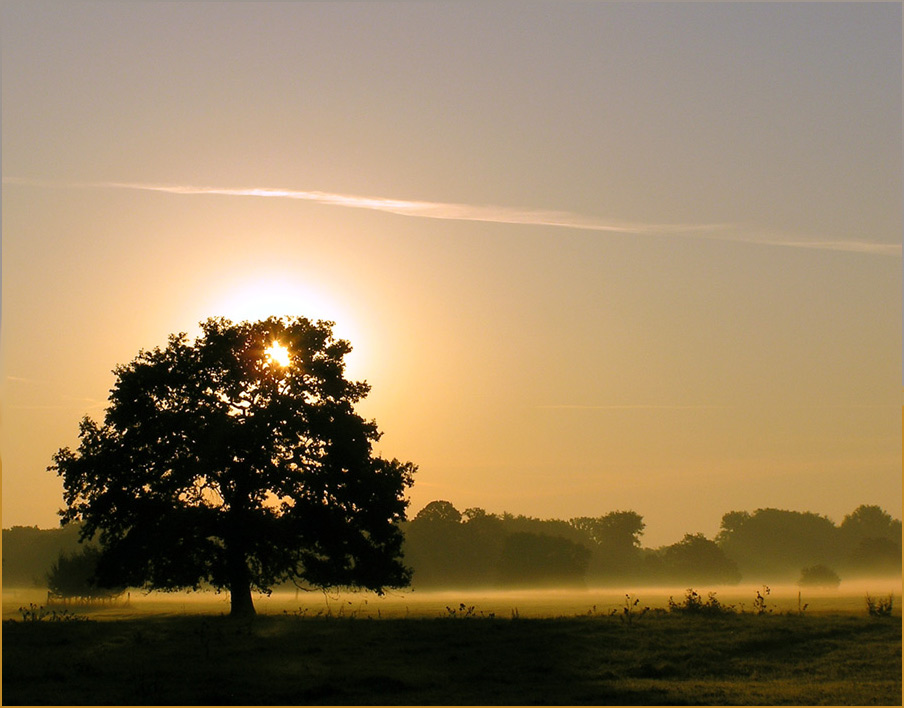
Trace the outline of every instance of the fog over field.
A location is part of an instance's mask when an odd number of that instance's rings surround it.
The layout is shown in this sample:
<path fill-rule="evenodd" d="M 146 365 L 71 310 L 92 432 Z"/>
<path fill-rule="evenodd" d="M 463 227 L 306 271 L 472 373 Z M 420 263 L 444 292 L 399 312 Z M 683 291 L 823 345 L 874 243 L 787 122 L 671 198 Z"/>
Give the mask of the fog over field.
<path fill-rule="evenodd" d="M 683 601 L 688 587 L 659 587 L 612 588 L 517 590 L 444 590 L 391 592 L 383 596 L 362 592 L 299 592 L 280 590 L 253 598 L 258 612 L 263 615 L 310 617 L 395 618 L 431 618 L 470 614 L 475 617 L 528 618 L 620 614 L 625 606 L 626 596 L 640 600 L 639 610 L 645 607 L 667 609 L 670 597 L 676 602 Z M 794 585 L 769 585 L 770 594 L 766 597 L 767 609 L 777 613 L 796 612 L 805 606 L 804 613 L 851 613 L 866 615 L 866 595 L 875 598 L 893 595 L 895 606 L 901 606 L 901 580 L 885 577 L 845 583 L 837 589 L 816 588 L 804 589 Z M 229 613 L 228 595 L 209 592 L 144 593 L 135 591 L 109 605 L 70 605 L 70 610 L 99 619 L 123 619 L 140 617 Z M 694 588 L 705 600 L 710 592 L 723 604 L 734 605 L 737 611 L 753 612 L 756 593 L 764 593 L 764 586 L 751 584 L 735 586 L 703 586 Z M 31 604 L 46 604 L 46 592 L 32 588 L 3 588 L 3 619 L 20 619 L 19 608 Z"/>

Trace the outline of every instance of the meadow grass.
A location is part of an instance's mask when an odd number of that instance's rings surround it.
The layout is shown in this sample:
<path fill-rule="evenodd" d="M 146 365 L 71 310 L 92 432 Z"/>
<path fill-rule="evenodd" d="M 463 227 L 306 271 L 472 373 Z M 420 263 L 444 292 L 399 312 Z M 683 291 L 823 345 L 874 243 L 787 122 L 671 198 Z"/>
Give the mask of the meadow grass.
<path fill-rule="evenodd" d="M 302 606 L 240 622 L 218 614 L 128 613 L 128 608 L 87 610 L 76 620 L 26 622 L 8 618 L 3 625 L 3 704 L 157 704 L 524 705 L 528 704 L 697 705 L 901 705 L 901 618 L 897 609 L 893 617 L 868 617 L 865 602 L 859 612 L 688 615 L 659 608 L 630 617 L 599 607 L 576 614 L 543 617 L 481 610 L 479 606 L 450 602 L 436 613 L 385 614 L 369 603 L 333 600 L 330 613 Z"/>

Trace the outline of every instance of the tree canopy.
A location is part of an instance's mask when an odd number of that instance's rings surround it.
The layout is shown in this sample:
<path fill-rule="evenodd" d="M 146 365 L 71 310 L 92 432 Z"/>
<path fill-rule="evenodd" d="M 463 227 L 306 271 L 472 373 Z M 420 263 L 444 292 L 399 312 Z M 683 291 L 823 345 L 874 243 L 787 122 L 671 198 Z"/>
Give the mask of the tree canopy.
<path fill-rule="evenodd" d="M 267 592 L 273 584 L 290 579 L 318 587 L 355 586 L 377 591 L 407 585 L 411 572 L 400 562 L 402 537 L 398 524 L 405 519 L 405 490 L 411 485 L 415 465 L 374 456 L 373 445 L 380 437 L 376 423 L 359 417 L 353 406 L 369 392 L 369 384 L 345 379 L 343 357 L 352 349 L 347 341 L 333 337 L 332 323 L 298 317 L 236 323 L 218 317 L 201 323 L 201 335 L 191 343 L 184 332 L 170 337 L 166 347 L 140 352 L 132 362 L 114 370 L 116 379 L 102 424 L 86 418 L 81 422 L 78 449 L 57 451 L 49 469 L 62 476 L 66 506 L 61 522 L 82 521 L 82 538 L 97 536 L 102 548 L 96 571 L 101 583 L 169 590 L 210 586 L 231 591 L 232 614 L 253 614 L 252 589 Z"/>

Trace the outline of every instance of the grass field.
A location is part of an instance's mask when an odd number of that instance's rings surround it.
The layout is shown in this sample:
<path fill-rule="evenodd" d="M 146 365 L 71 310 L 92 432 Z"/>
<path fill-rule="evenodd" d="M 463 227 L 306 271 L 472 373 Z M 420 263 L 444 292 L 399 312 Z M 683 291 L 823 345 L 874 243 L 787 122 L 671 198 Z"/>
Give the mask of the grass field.
<path fill-rule="evenodd" d="M 776 705 L 901 705 L 901 617 L 869 618 L 861 595 L 859 608 L 795 612 L 789 608 L 760 615 L 748 610 L 714 617 L 682 615 L 655 609 L 641 616 L 639 603 L 627 617 L 613 594 L 578 613 L 545 616 L 537 609 L 553 602 L 553 594 L 527 594 L 484 597 L 485 607 L 451 601 L 451 595 L 385 597 L 337 596 L 300 605 L 294 596 L 270 599 L 252 621 L 235 621 L 223 616 L 223 598 L 206 596 L 199 604 L 174 596 L 135 598 L 130 606 L 68 610 L 86 619 L 25 622 L 13 606 L 25 597 L 4 597 L 2 702 L 6 705 L 70 704 L 274 704 L 415 705 L 447 704 Z M 491 611 L 494 602 L 508 611 Z"/>

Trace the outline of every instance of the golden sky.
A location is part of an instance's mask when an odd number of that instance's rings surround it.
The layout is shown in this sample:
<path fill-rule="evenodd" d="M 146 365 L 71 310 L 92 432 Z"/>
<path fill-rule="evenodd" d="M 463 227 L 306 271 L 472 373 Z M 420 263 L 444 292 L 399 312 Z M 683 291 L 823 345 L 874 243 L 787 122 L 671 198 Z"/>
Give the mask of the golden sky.
<path fill-rule="evenodd" d="M 568 518 L 631 508 L 645 517 L 647 546 L 673 542 L 686 532 L 716 533 L 723 512 L 769 506 L 825 513 L 836 521 L 862 503 L 879 504 L 898 517 L 901 509 L 902 17 L 897 3 L 351 3 L 49 2 L 31 0 L 2 3 L 2 399 L 3 525 L 55 526 L 62 486 L 45 468 L 58 447 L 74 445 L 81 416 L 101 417 L 115 366 L 216 314 L 241 319 L 287 314 L 332 319 L 354 347 L 348 372 L 374 387 L 361 410 L 385 431 L 378 452 L 419 464 L 411 511 L 434 499 L 534 516 Z"/>

